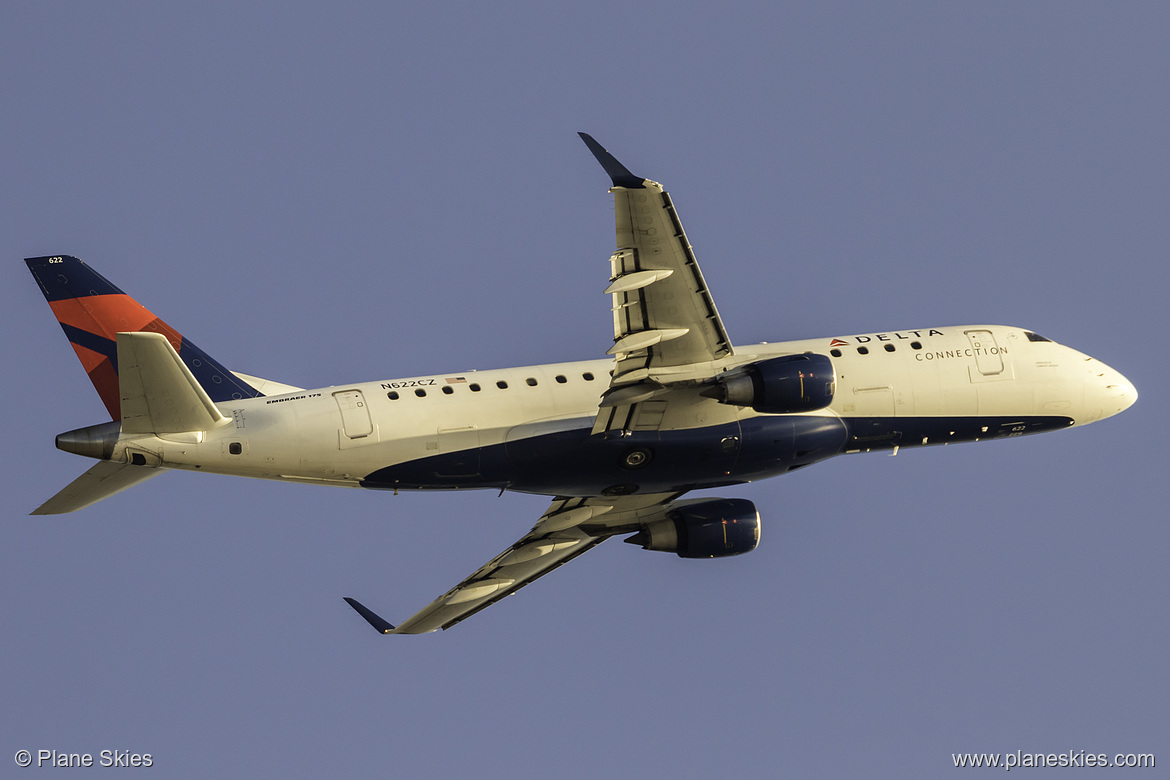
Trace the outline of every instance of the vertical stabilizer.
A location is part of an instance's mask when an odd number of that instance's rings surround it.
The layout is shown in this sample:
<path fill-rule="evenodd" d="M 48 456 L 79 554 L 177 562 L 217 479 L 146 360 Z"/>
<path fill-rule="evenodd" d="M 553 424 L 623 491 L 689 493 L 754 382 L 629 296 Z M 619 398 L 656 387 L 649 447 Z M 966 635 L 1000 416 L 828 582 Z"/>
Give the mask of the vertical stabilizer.
<path fill-rule="evenodd" d="M 122 420 L 119 390 L 117 336 L 118 332 L 141 332 L 156 333 L 165 337 L 189 372 L 213 403 L 262 395 L 259 391 L 217 362 L 139 303 L 75 257 L 67 256 L 46 256 L 26 259 L 26 263 L 31 271 L 113 420 Z"/>

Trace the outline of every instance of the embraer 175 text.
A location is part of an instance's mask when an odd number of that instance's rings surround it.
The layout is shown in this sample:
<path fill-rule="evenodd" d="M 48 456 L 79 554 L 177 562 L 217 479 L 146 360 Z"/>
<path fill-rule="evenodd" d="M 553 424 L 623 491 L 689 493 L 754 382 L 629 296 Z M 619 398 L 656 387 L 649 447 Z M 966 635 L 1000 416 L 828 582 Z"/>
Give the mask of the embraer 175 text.
<path fill-rule="evenodd" d="M 295 482 L 389 490 L 500 489 L 555 497 L 530 532 L 396 628 L 353 598 L 346 601 L 381 633 L 422 633 L 452 626 L 614 535 L 628 535 L 624 541 L 689 558 L 721 557 L 751 551 L 760 540 L 760 518 L 752 502 L 735 498 L 680 499 L 687 491 L 729 486 L 778 475 L 845 453 L 997 439 L 1085 425 L 1119 413 L 1135 402 L 1138 393 L 1124 376 L 1095 359 L 1019 327 L 988 325 L 952 326 L 733 347 L 669 196 L 660 184 L 635 176 L 587 134 L 581 137 L 613 181 L 617 238 L 607 293 L 613 297 L 614 340 L 606 359 L 338 385 L 309 390 L 230 371 L 78 259 L 51 255 L 26 261 L 113 420 L 56 436 L 56 447 L 100 461 L 33 514 L 70 513 L 172 468 Z"/>

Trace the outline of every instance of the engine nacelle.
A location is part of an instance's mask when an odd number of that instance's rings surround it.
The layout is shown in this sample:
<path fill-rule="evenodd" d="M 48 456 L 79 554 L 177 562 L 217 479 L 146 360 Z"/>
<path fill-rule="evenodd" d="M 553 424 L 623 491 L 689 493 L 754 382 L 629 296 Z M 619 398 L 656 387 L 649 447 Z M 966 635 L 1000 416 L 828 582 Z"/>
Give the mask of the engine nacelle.
<path fill-rule="evenodd" d="M 820 410 L 830 405 L 834 397 L 835 373 L 830 357 L 813 353 L 777 357 L 751 364 L 720 379 L 717 386 L 703 393 L 726 404 L 751 407 L 757 412 L 771 414 L 785 414 Z"/>
<path fill-rule="evenodd" d="M 760 540 L 760 517 L 753 503 L 744 499 L 716 499 L 694 503 L 683 504 L 668 511 L 664 519 L 647 525 L 638 533 L 623 541 L 640 545 L 643 549 L 673 552 L 684 558 L 712 558 L 741 554 L 755 549 Z"/>

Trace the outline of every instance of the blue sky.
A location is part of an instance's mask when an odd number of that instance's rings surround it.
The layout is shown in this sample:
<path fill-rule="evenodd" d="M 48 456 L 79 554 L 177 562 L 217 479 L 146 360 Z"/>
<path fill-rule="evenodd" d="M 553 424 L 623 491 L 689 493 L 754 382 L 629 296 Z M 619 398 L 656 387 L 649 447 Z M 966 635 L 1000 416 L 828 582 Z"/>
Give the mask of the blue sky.
<path fill-rule="evenodd" d="M 151 752 L 157 777 L 344 775 L 578 777 L 934 776 L 949 771 L 952 752 L 1151 752 L 1170 762 L 1165 451 L 1166 324 L 1170 13 L 1160 4 L 749 3 L 709 10 L 666 3 L 468 4 L 395 9 L 387 4 L 18 4 L 0 10 L 3 281 L 8 449 L 0 539 L 0 653 L 6 672 L 0 763 L 20 749 Z M 482 492 L 396 496 L 171 473 L 70 517 L 27 515 L 89 464 L 52 448 L 55 433 L 102 421 L 105 413 L 20 258 L 55 253 L 78 255 L 232 369 L 306 386 L 603 356 L 612 335 L 605 295 L 614 226 L 607 178 L 575 134 L 589 131 L 630 169 L 669 188 L 732 339 L 746 343 L 971 323 L 1019 324 L 1099 358 L 1131 378 L 1142 397 L 1126 414 L 1086 428 L 1014 441 L 842 458 L 779 479 L 718 492 L 755 501 L 765 521 L 762 547 L 739 559 L 696 563 L 611 542 L 448 633 L 379 638 L 340 599 L 354 594 L 395 620 L 410 614 L 524 533 L 548 503 L 540 497 Z"/>

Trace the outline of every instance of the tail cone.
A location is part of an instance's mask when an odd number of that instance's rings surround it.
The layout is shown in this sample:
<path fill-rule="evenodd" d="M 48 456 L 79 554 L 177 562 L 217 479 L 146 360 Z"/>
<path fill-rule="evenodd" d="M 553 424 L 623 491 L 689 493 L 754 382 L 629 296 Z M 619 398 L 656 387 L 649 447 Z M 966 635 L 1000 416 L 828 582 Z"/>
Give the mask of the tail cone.
<path fill-rule="evenodd" d="M 72 453 L 101 460 L 108 460 L 112 455 L 121 430 L 121 422 L 114 421 L 78 429 L 59 434 L 56 438 L 56 447 L 61 450 Z"/>

